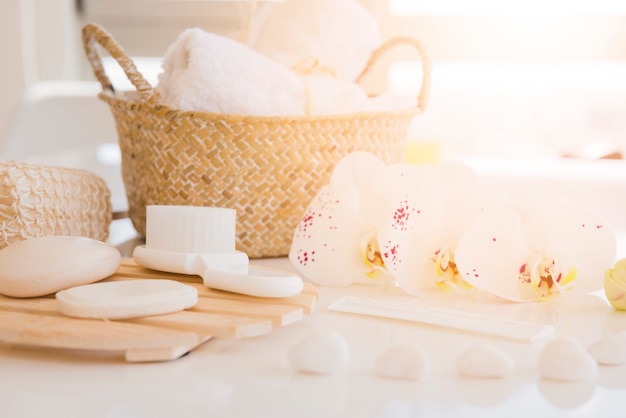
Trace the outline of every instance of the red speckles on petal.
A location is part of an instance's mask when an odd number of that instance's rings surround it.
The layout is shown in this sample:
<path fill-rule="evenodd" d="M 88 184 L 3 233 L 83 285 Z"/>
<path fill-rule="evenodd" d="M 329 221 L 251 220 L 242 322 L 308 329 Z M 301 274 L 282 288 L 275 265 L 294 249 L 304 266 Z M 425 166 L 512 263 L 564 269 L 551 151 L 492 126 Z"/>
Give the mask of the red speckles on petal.
<path fill-rule="evenodd" d="M 419 213 L 419 210 L 410 206 L 408 200 L 404 199 L 405 200 L 401 201 L 399 207 L 394 211 L 392 228 L 397 230 L 404 231 L 408 230 L 410 217 L 412 214 Z"/>
<path fill-rule="evenodd" d="M 300 249 L 297 252 L 297 258 L 296 256 L 297 261 L 300 265 L 305 267 L 311 262 L 315 262 L 315 251 L 307 251 Z"/>
<path fill-rule="evenodd" d="M 315 214 L 314 212 L 307 211 L 303 216 L 297 228 L 299 233 L 306 233 L 308 229 L 309 228 L 313 226 L 313 222 Z"/>
<path fill-rule="evenodd" d="M 528 268 L 528 264 L 524 264 L 520 267 L 519 271 L 520 275 L 519 273 L 518 279 L 521 283 L 526 284 L 530 284 L 531 282 L 531 273 L 529 269 Z"/>
<path fill-rule="evenodd" d="M 397 269 L 398 265 L 403 261 L 398 257 L 398 252 L 399 244 L 395 244 L 390 241 L 388 241 L 383 247 L 384 264 L 389 268 Z"/>

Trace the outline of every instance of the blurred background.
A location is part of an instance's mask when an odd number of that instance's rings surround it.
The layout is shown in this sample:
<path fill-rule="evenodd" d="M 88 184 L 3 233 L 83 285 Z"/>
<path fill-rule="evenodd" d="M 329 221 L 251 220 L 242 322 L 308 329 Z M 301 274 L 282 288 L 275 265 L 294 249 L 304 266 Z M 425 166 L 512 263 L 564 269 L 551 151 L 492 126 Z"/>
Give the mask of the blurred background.
<path fill-rule="evenodd" d="M 515 1 L 475 0 L 359 0 L 377 18 L 384 40 L 397 35 L 416 37 L 424 44 L 433 63 L 429 108 L 416 119 L 409 138 L 412 142 L 436 145 L 438 158 L 488 158 L 492 165 L 478 164 L 483 171 L 508 172 L 515 167 L 502 158 L 575 157 L 581 160 L 620 159 L 626 148 L 626 2 L 618 0 L 537 0 Z M 119 153 L 114 122 L 106 105 L 95 97 L 102 87 L 95 81 L 82 49 L 79 30 L 86 22 L 97 22 L 112 33 L 151 83 L 156 84 L 162 56 L 180 32 L 189 27 L 198 27 L 239 39 L 246 27 L 251 9 L 258 13 L 272 1 L 158 0 L 4 0 L 0 20 L 0 48 L 4 64 L 0 69 L 0 158 L 92 168 L 105 178 L 113 191 L 114 207 L 123 208 L 126 202 L 119 172 Z M 421 66 L 413 49 L 398 49 L 384 58 L 366 81 L 370 92 L 386 91 L 416 95 L 420 88 Z M 561 176 L 597 177 L 602 181 L 617 181 L 620 187 L 626 176 L 623 166 L 605 165 L 561 169 Z M 118 89 L 132 88 L 115 62 L 105 60 L 106 72 Z M 522 162 L 516 175 L 529 175 L 532 166 Z M 548 160 L 538 177 L 555 168 L 554 160 Z M 613 200 L 613 188 L 606 193 Z"/>
<path fill-rule="evenodd" d="M 377 17 L 384 39 L 397 35 L 408 35 L 423 41 L 433 62 L 431 101 L 427 112 L 417 119 L 410 139 L 438 142 L 444 155 L 513 156 L 568 155 L 583 157 L 620 156 L 626 144 L 626 2 L 615 0 L 532 0 L 507 2 L 488 0 L 360 0 L 363 5 Z M 97 22 L 107 28 L 134 59 L 148 80 L 155 83 L 164 51 L 184 28 L 195 26 L 237 38 L 245 27 L 251 2 L 247 1 L 179 0 L 4 0 L 0 21 L 0 45 L 4 64 L 0 70 L 0 157 L 16 159 L 87 143 L 115 142 L 114 126 L 105 105 L 93 99 L 99 90 L 83 55 L 79 30 L 85 22 Z M 371 90 L 417 94 L 421 68 L 413 51 L 400 49 L 389 56 L 367 81 Z M 110 62 L 111 79 L 125 89 L 125 76 Z M 257 1 L 257 12 L 268 2 Z"/>

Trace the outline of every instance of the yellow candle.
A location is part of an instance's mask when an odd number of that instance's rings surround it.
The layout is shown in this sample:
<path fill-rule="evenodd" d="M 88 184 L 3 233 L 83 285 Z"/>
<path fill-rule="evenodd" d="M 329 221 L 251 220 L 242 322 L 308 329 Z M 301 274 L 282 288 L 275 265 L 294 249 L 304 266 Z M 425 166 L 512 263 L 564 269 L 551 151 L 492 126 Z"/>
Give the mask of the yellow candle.
<path fill-rule="evenodd" d="M 412 164 L 430 164 L 434 165 L 439 163 L 440 159 L 440 142 L 433 140 L 410 140 L 406 142 L 405 153 L 405 162 Z"/>

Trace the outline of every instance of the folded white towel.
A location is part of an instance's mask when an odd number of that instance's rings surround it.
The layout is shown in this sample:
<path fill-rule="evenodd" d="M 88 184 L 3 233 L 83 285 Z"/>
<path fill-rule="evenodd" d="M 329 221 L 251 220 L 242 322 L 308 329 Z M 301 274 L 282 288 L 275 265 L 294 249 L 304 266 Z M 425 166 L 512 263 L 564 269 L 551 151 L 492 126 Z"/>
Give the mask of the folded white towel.
<path fill-rule="evenodd" d="M 162 102 L 170 107 L 185 110 L 194 110 L 219 113 L 269 116 L 304 115 L 307 96 L 305 86 L 298 76 L 286 67 L 231 39 L 195 28 L 185 30 L 167 50 L 162 66 L 164 70 L 155 89 L 160 93 Z"/>
<path fill-rule="evenodd" d="M 312 57 L 317 58 L 322 66 L 332 69 L 339 79 L 354 81 L 363 70 L 372 53 L 381 43 L 381 34 L 375 17 L 356 0 L 287 0 L 279 3 L 268 4 L 260 12 L 253 25 L 249 44 L 258 51 L 290 68 Z"/>
<path fill-rule="evenodd" d="M 361 87 L 354 83 L 326 76 L 316 75 L 309 75 L 302 78 L 310 94 L 309 98 L 308 107 L 310 114 L 315 115 L 348 114 L 363 111 L 368 107 L 368 98 L 366 93 Z"/>

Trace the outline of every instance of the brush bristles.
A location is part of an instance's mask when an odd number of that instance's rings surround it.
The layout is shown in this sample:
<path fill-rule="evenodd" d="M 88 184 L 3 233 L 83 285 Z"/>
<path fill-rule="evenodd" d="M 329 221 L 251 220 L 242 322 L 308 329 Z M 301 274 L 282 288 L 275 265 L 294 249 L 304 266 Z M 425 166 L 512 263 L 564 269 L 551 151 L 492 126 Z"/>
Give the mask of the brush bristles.
<path fill-rule="evenodd" d="M 151 205 L 147 207 L 146 222 L 146 248 L 175 252 L 205 254 L 214 254 L 231 253 L 235 251 L 236 229 L 236 211 L 232 209 L 209 207 Z"/>

